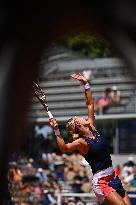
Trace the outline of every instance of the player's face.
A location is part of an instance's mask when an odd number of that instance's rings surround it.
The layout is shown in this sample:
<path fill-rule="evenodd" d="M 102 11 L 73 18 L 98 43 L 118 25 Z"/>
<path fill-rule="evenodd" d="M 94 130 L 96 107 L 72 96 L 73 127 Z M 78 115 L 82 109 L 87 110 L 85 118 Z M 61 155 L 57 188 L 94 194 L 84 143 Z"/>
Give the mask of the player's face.
<path fill-rule="evenodd" d="M 83 118 L 81 117 L 76 117 L 76 120 L 82 125 L 86 127 L 90 126 L 89 125 L 89 122 Z"/>
<path fill-rule="evenodd" d="M 89 122 L 83 118 L 81 117 L 76 117 L 76 116 L 72 118 L 68 121 L 67 126 L 68 129 L 71 134 L 78 134 L 78 132 L 76 128 L 76 121 L 77 121 L 82 125 L 86 127 L 89 127 Z"/>

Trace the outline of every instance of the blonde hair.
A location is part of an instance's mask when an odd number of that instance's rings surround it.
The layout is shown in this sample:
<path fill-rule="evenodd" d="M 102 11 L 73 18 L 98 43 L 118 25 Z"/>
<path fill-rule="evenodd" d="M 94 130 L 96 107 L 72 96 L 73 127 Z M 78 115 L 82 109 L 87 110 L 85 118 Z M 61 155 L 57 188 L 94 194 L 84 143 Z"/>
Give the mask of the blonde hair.
<path fill-rule="evenodd" d="M 74 140 L 80 137 L 81 135 L 81 134 L 78 130 L 76 124 L 77 126 L 77 122 L 76 119 L 78 118 L 78 121 L 85 126 L 88 131 L 89 129 L 90 123 L 85 120 L 85 119 L 81 117 L 76 117 L 77 116 L 70 118 L 67 123 L 67 126 L 66 126 L 71 132 L 72 130 L 72 136 L 73 140 Z"/>
<path fill-rule="evenodd" d="M 69 119 L 66 126 L 69 130 L 74 129 L 76 129 L 76 122 L 75 121 L 76 117 L 73 117 Z M 79 137 L 79 135 L 80 134 L 76 133 L 76 130 L 75 133 L 72 133 L 72 138 L 75 139 Z"/>
<path fill-rule="evenodd" d="M 77 127 L 76 126 L 75 119 L 75 117 L 70 118 L 67 122 L 67 125 L 66 126 L 68 129 L 73 128 Z"/>

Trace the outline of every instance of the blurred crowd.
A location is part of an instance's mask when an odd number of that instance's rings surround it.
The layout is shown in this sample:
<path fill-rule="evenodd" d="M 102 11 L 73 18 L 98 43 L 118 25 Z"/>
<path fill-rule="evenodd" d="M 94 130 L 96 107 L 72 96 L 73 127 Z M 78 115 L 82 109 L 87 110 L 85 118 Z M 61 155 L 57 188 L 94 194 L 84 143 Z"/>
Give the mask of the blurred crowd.
<path fill-rule="evenodd" d="M 123 184 L 127 191 L 136 191 L 136 164 L 133 159 L 132 157 L 129 157 L 127 162 L 122 165 L 124 166 L 117 165 L 115 168 L 116 173 L 117 173 L 122 181 Z"/>
<path fill-rule="evenodd" d="M 99 114 L 104 114 L 109 107 L 111 106 L 115 106 L 120 104 L 120 92 L 117 88 L 116 86 L 111 86 L 113 87 L 107 87 L 104 92 L 103 97 L 101 97 L 95 100 L 94 103 L 94 108 L 96 113 Z"/>
<path fill-rule="evenodd" d="M 77 154 L 67 155 L 65 154 L 61 155 L 54 153 L 43 153 L 41 158 L 41 162 L 39 167 L 39 162 L 32 158 L 28 158 L 24 156 L 18 156 L 16 161 L 11 160 L 9 164 L 10 167 L 9 172 L 9 189 L 11 194 L 12 200 L 16 205 L 28 205 L 32 204 L 43 205 L 57 205 L 57 196 L 60 192 L 63 193 L 92 193 L 92 173 L 90 167 L 81 155 Z M 136 165 L 132 160 L 127 161 L 122 167 L 118 165 L 115 168 L 116 173 L 119 175 L 123 183 L 123 184 L 127 191 L 136 191 Z"/>
<path fill-rule="evenodd" d="M 57 195 L 61 192 L 71 192 L 82 193 L 91 191 L 91 179 L 92 175 L 87 170 L 82 158 L 79 154 L 71 155 L 59 155 L 55 153 L 51 153 L 45 154 L 44 152 L 41 159 L 40 168 L 39 166 L 39 162 L 33 159 L 20 156 L 18 158 L 16 161 L 11 161 L 9 164 L 10 167 L 9 172 L 9 189 L 13 200 L 16 205 L 40 204 L 45 205 L 57 205 Z"/>

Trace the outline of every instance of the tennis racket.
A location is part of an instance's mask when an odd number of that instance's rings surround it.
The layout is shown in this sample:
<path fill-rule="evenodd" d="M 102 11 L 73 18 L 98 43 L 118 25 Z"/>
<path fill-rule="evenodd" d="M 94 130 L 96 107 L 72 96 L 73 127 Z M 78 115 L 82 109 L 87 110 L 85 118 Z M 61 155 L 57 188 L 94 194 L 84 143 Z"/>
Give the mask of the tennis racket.
<path fill-rule="evenodd" d="M 51 112 L 49 111 L 47 102 L 46 97 L 45 91 L 44 93 L 43 91 L 39 84 L 34 82 L 33 85 L 33 90 L 35 95 L 43 106 L 49 117 L 49 119 L 50 119 L 54 118 Z"/>

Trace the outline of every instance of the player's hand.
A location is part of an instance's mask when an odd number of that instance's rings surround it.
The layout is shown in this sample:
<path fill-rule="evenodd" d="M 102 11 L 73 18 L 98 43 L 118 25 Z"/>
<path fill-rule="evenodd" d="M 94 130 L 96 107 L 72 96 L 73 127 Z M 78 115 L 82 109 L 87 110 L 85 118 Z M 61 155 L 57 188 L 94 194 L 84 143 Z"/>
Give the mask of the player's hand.
<path fill-rule="evenodd" d="M 50 118 L 49 121 L 52 128 L 54 129 L 58 128 L 58 124 L 56 119 L 54 118 Z"/>
<path fill-rule="evenodd" d="M 78 73 L 76 74 L 69 75 L 71 76 L 71 77 L 77 80 L 78 80 L 84 84 L 88 83 L 87 82 L 87 80 L 82 74 Z"/>

